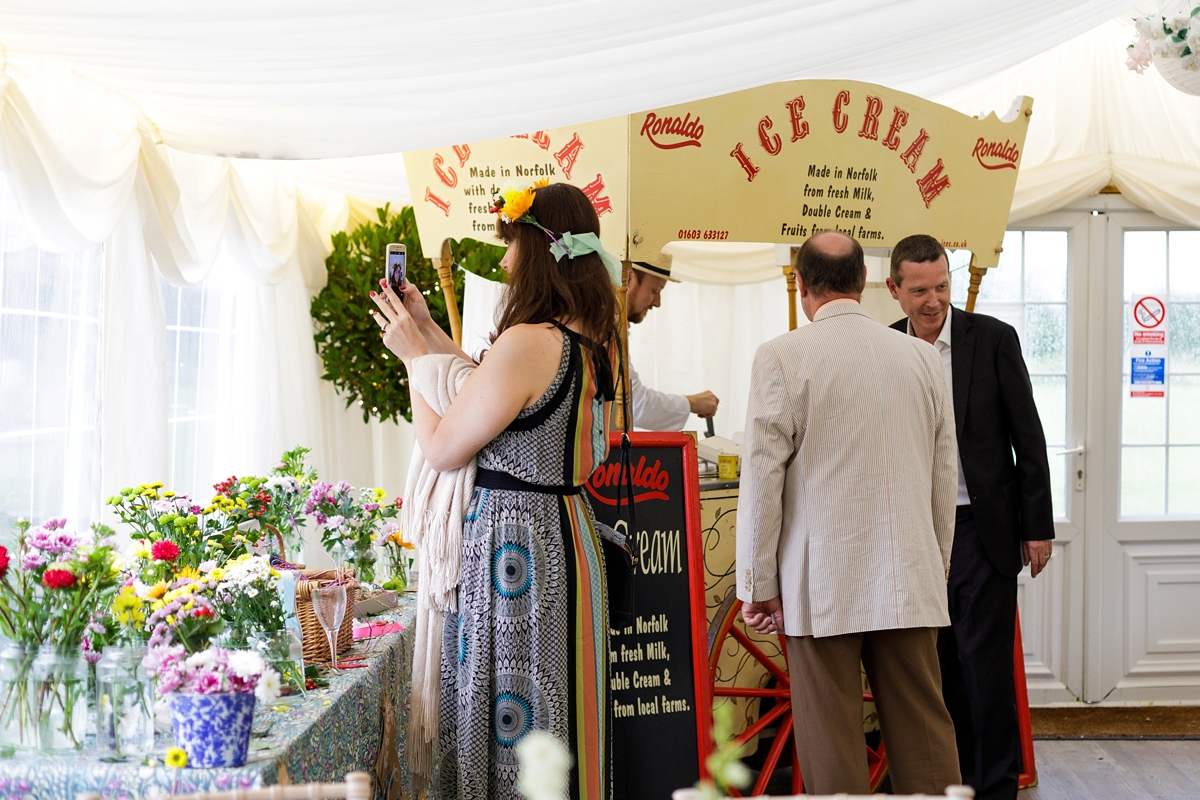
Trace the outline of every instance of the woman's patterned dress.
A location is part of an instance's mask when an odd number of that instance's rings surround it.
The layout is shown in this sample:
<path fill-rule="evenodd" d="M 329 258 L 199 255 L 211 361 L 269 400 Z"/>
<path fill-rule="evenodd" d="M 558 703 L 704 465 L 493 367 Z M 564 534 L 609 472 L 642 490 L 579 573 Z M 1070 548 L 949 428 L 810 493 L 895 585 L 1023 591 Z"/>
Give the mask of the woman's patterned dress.
<path fill-rule="evenodd" d="M 438 783 L 442 800 L 518 799 L 516 745 L 530 729 L 546 730 L 568 745 L 576 763 L 571 776 L 571 798 L 602 800 L 609 796 L 611 775 L 608 736 L 608 617 L 602 553 L 591 507 L 580 489 L 607 454 L 607 413 L 603 395 L 611 395 L 611 363 L 601 365 L 600 374 L 578 335 L 560 326 L 564 339 L 559 371 L 546 393 L 477 454 L 478 478 L 463 530 L 463 560 L 458 613 L 447 615 L 444 633 Z"/>

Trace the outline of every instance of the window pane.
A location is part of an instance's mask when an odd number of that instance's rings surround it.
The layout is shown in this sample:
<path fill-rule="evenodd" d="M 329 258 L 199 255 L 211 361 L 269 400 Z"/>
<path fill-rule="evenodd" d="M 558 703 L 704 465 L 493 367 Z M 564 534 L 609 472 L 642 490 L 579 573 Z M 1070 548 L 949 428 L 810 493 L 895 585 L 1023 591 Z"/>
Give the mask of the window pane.
<path fill-rule="evenodd" d="M 1195 515 L 1200 513 L 1200 446 L 1180 447 L 1170 447 L 1169 513 Z"/>
<path fill-rule="evenodd" d="M 1170 444 L 1200 444 L 1200 375 L 1174 375 L 1169 377 L 1169 401 L 1170 409 L 1169 416 Z M 1200 485 L 1200 473 L 1196 473 L 1195 480 Z"/>
<path fill-rule="evenodd" d="M 970 276 L 968 270 L 972 253 L 967 250 L 948 251 L 948 257 L 951 276 L 951 303 L 957 307 L 964 308 L 968 294 Z"/>
<path fill-rule="evenodd" d="M 1166 405 L 1162 398 L 1130 397 L 1130 381 L 1127 375 L 1123 383 L 1122 408 L 1122 444 L 1164 444 L 1166 440 Z"/>
<path fill-rule="evenodd" d="M 32 512 L 32 435 L 0 436 L 0 537 L 7 536 L 11 530 L 11 523 L 18 517 L 29 517 Z"/>
<path fill-rule="evenodd" d="M 70 313 L 72 289 L 72 256 L 43 252 L 39 260 L 38 291 L 38 311 L 66 314 Z"/>
<path fill-rule="evenodd" d="M 67 254 L 40 251 L 4 179 L 0 175 L 0 529 L 3 536 L 16 516 L 28 517 L 35 525 L 52 517 L 67 516 L 73 528 L 85 529 L 99 512 L 97 423 L 99 403 L 99 310 L 102 297 L 103 247 Z"/>
<path fill-rule="evenodd" d="M 1122 451 L 1121 476 L 1121 515 L 1160 515 L 1164 514 L 1166 447 L 1124 447 Z"/>
<path fill-rule="evenodd" d="M 1134 296 L 1149 294 L 1165 294 L 1167 290 L 1166 231 L 1127 231 L 1124 240 L 1124 296 L 1126 300 Z"/>
<path fill-rule="evenodd" d="M 36 317 L 28 315 L 5 314 L 0 310 L 0 397 L 4 398 L 0 404 L 0 435 L 11 432 L 26 431 L 32 428 L 35 390 L 33 360 L 37 321 Z"/>
<path fill-rule="evenodd" d="M 178 325 L 179 313 L 179 289 L 171 285 L 164 278 L 161 283 L 165 313 L 166 324 L 168 328 Z"/>
<path fill-rule="evenodd" d="M 202 311 L 204 291 L 203 286 L 193 286 L 180 288 L 180 310 L 179 325 L 183 327 L 200 327 L 202 322 Z"/>
<path fill-rule="evenodd" d="M 66 318 L 38 317 L 37 322 L 37 342 L 33 356 L 35 360 L 36 388 L 34 423 L 35 428 L 61 427 L 67 424 L 67 408 L 68 386 L 71 366 L 68 359 L 69 322 Z"/>
<path fill-rule="evenodd" d="M 1025 256 L 1024 273 L 1025 289 L 1024 300 L 1032 301 L 1067 302 L 1067 280 L 1068 258 L 1067 253 L 1068 235 L 1066 231 L 1026 231 L 1025 236 Z"/>
<path fill-rule="evenodd" d="M 40 521 L 63 514 L 63 485 L 66 474 L 66 454 L 67 436 L 65 432 L 58 431 L 50 433 L 35 435 L 33 449 L 33 471 L 34 477 L 32 519 Z M 81 527 L 78 520 L 72 520 L 77 529 Z"/>
<path fill-rule="evenodd" d="M 1170 258 L 1169 272 L 1170 286 L 1170 300 L 1175 301 L 1200 301 L 1200 231 L 1174 231 L 1169 234 Z"/>
<path fill-rule="evenodd" d="M 22 250 L 2 253 L 4 263 L 3 290 L 0 294 L 0 307 L 11 309 L 36 310 L 37 302 L 38 250 L 32 246 Z"/>
<path fill-rule="evenodd" d="M 1168 314 L 1169 338 L 1169 352 L 1168 369 L 1172 372 L 1200 372 L 1200 303 L 1171 303 Z M 1200 407 L 1196 407 L 1195 412 L 1200 414 Z"/>
<path fill-rule="evenodd" d="M 1066 376 L 1031 376 L 1034 396 L 1039 416 L 1042 423 L 1048 445 L 1054 448 L 1062 448 L 1067 441 L 1066 422 Z"/>
<path fill-rule="evenodd" d="M 1031 372 L 1066 372 L 1067 326 L 1067 308 L 1065 304 L 1027 305 L 1026 310 L 1026 325 L 1022 345 L 1028 368 Z"/>
<path fill-rule="evenodd" d="M 981 283 L 979 301 L 1020 301 L 1022 289 L 1022 237 L 1020 231 L 1008 231 L 1003 240 L 1003 250 L 997 267 L 987 270 Z"/>

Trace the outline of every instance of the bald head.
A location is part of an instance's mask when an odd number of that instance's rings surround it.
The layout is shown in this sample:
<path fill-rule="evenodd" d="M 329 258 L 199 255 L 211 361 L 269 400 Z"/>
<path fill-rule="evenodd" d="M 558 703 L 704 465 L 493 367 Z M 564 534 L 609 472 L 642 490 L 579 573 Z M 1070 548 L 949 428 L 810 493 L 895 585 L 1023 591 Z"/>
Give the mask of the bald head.
<path fill-rule="evenodd" d="M 810 292 L 816 295 L 859 295 L 865 287 L 866 273 L 863 251 L 858 242 L 850 236 L 836 231 L 824 231 L 806 240 L 799 250 L 797 265 L 801 280 Z"/>

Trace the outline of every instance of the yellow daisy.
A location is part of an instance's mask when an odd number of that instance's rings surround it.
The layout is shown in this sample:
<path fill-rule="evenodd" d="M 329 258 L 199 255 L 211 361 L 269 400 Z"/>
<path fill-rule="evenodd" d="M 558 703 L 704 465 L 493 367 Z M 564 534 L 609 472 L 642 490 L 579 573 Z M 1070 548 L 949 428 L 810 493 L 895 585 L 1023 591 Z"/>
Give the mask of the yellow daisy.
<path fill-rule="evenodd" d="M 534 190 L 530 187 L 518 191 L 504 193 L 505 203 L 501 211 L 502 215 L 511 222 L 517 221 L 529 211 L 534 200 Z"/>
<path fill-rule="evenodd" d="M 168 767 L 179 768 L 187 767 L 188 757 L 186 751 L 178 747 L 172 747 L 167 752 L 165 758 L 165 762 Z"/>

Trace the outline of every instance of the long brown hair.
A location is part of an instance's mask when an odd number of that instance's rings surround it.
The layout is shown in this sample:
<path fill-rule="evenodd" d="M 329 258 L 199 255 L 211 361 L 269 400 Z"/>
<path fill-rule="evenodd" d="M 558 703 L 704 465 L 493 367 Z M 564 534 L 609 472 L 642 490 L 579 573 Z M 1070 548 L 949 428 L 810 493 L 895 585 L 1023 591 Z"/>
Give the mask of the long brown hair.
<path fill-rule="evenodd" d="M 556 261 L 550 251 L 551 237 L 535 225 L 497 220 L 497 232 L 500 240 L 517 246 L 515 262 L 509 272 L 506 290 L 495 336 L 516 325 L 545 323 L 556 319 L 577 321 L 581 325 L 583 335 L 598 345 L 607 345 L 616 335 L 616 299 L 609 275 L 600 257 L 592 253 Z M 579 234 L 600 232 L 599 220 L 591 203 L 581 190 L 571 184 L 557 183 L 537 189 L 530 212 L 539 224 L 558 237 L 565 232 Z"/>

